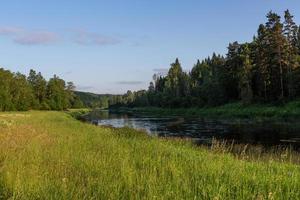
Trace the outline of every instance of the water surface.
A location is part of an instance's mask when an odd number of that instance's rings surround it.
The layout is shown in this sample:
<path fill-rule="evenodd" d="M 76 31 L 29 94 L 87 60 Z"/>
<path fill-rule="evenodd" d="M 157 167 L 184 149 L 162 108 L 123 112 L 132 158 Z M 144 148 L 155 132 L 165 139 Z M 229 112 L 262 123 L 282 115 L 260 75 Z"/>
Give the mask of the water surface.
<path fill-rule="evenodd" d="M 227 120 L 207 119 L 199 117 L 193 118 L 178 116 L 154 116 L 142 114 L 124 113 L 113 113 L 106 111 L 98 111 L 96 112 L 92 112 L 89 116 L 89 120 L 95 124 L 109 126 L 117 128 L 125 127 L 129 127 L 140 130 L 144 130 L 149 134 L 164 137 L 185 137 L 194 139 L 201 142 L 210 142 L 212 138 L 228 140 L 233 140 L 239 143 L 261 144 L 266 146 L 283 145 L 290 145 L 298 149 L 300 146 L 300 122 L 266 121 L 261 122 L 242 119 Z"/>

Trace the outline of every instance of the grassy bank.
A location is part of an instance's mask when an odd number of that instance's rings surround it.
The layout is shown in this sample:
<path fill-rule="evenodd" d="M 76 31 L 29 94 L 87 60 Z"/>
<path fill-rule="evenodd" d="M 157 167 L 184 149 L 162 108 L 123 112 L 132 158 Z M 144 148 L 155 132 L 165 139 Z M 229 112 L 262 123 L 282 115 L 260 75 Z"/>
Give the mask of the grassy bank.
<path fill-rule="evenodd" d="M 173 140 L 164 140 L 156 138 L 151 138 L 144 134 L 130 129 L 113 129 L 93 126 L 76 120 L 66 113 L 58 112 L 26 112 L 22 113 L 0 113 L 0 199 L 143 199 L 300 199 L 300 166 L 286 162 L 275 162 L 271 160 L 263 162 L 238 159 L 227 153 L 218 153 L 194 146 L 191 143 Z"/>
<path fill-rule="evenodd" d="M 79 121 L 82 117 L 83 116 L 91 112 L 92 110 L 93 109 L 86 108 L 83 108 L 79 109 L 71 109 L 67 110 L 67 113 L 71 116 L 76 119 L 79 119 Z"/>
<path fill-rule="evenodd" d="M 241 103 L 234 103 L 228 104 L 221 106 L 216 107 L 194 108 L 168 108 L 148 107 L 126 108 L 121 108 L 117 111 L 124 111 L 128 112 L 128 111 L 153 114 L 164 115 L 173 115 L 196 116 L 208 117 L 229 118 L 235 118 L 268 119 L 296 119 L 300 117 L 300 101 L 294 101 L 289 103 L 279 106 L 259 104 L 248 105 L 244 105 Z"/>

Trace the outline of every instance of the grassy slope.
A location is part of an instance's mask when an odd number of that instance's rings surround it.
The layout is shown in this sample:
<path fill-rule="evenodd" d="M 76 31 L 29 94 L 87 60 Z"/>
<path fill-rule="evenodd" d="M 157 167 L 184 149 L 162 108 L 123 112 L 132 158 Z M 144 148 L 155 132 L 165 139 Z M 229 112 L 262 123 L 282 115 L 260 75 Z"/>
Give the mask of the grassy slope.
<path fill-rule="evenodd" d="M 256 104 L 246 106 L 239 103 L 234 103 L 228 104 L 221 106 L 216 107 L 198 108 L 182 108 L 174 109 L 151 107 L 146 107 L 129 109 L 129 111 L 132 110 L 136 112 L 142 112 L 154 114 L 165 115 L 176 115 L 199 116 L 208 117 L 231 118 L 249 118 L 266 119 L 270 118 L 277 119 L 293 119 L 300 118 L 300 101 L 294 101 L 281 106 L 262 105 Z"/>
<path fill-rule="evenodd" d="M 75 120 L 66 114 L 58 112 L 27 112 L 23 113 L 0 113 L 0 198 L 27 199 L 161 199 L 260 199 L 268 198 L 283 199 L 300 199 L 300 167 L 289 163 L 263 162 L 253 162 L 238 160 L 227 154 L 218 154 L 202 149 L 197 148 L 185 142 L 161 140 L 156 138 L 150 138 L 142 134 L 129 129 L 114 130 L 106 128 L 101 128 L 79 122 Z"/>

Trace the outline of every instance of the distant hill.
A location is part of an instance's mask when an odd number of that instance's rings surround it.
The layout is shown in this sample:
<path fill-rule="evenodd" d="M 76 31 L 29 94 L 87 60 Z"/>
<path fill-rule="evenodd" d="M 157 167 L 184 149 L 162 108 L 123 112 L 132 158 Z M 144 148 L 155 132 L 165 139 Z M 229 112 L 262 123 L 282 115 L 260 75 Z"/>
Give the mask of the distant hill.
<path fill-rule="evenodd" d="M 109 104 L 109 99 L 115 95 L 107 94 L 97 94 L 88 92 L 76 91 L 75 90 L 76 97 L 77 95 L 86 107 L 97 108 L 108 108 Z"/>

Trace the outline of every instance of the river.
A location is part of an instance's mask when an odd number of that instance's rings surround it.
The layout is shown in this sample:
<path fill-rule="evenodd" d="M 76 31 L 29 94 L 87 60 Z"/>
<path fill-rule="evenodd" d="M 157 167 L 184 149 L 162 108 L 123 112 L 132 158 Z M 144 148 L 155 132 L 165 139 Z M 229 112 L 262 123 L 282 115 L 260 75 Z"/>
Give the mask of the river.
<path fill-rule="evenodd" d="M 107 111 L 93 111 L 88 116 L 89 121 L 100 126 L 108 126 L 117 128 L 130 127 L 139 130 L 144 130 L 150 135 L 154 135 L 162 137 L 176 137 L 191 138 L 202 143 L 210 142 L 214 138 L 221 140 L 233 140 L 238 143 L 259 144 L 266 146 L 287 145 L 300 149 L 300 122 L 274 121 L 258 121 L 246 119 L 232 119 L 228 120 L 212 119 L 197 117 L 169 116 L 154 116 L 146 114 L 122 113 L 114 113 Z"/>

